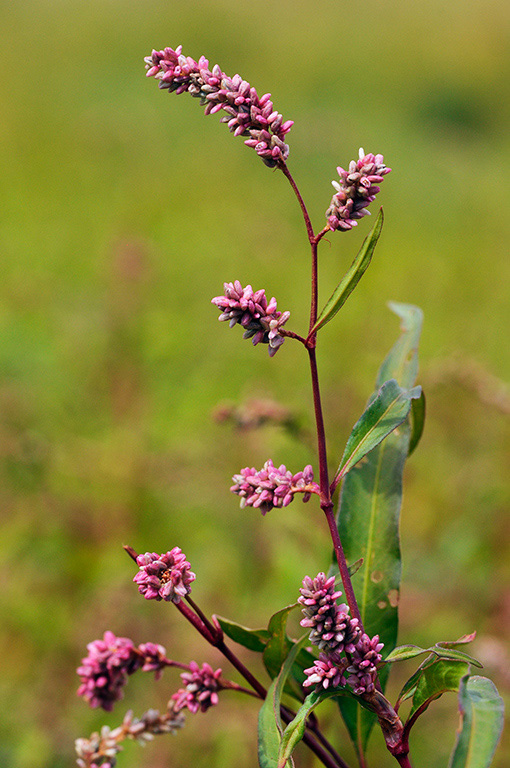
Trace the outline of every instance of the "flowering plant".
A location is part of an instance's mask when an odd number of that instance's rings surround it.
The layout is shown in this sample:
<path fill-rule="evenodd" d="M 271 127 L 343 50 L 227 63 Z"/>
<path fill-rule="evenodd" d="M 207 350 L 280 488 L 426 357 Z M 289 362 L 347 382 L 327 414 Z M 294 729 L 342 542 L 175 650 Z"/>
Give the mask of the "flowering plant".
<path fill-rule="evenodd" d="M 327 234 L 350 231 L 368 212 L 389 169 L 381 155 L 363 152 L 345 168 L 339 167 L 324 227 L 315 233 L 303 199 L 287 165 L 289 149 L 285 139 L 292 126 L 274 108 L 269 94 L 261 95 L 238 75 L 229 78 L 216 64 L 210 71 L 208 59 L 184 57 L 181 48 L 155 51 L 146 59 L 148 76 L 157 78 L 161 89 L 198 97 L 207 114 L 222 113 L 221 121 L 259 155 L 266 165 L 285 174 L 297 198 L 306 228 L 312 263 L 310 320 L 306 336 L 286 328 L 291 312 L 277 310 L 277 300 L 236 280 L 224 284 L 224 294 L 211 300 L 232 328 L 239 323 L 254 345 L 265 344 L 272 358 L 287 338 L 303 345 L 310 367 L 317 442 L 317 483 L 311 464 L 296 473 L 268 459 L 261 469 L 246 467 L 234 474 L 231 492 L 239 496 L 241 507 L 255 507 L 264 515 L 290 505 L 298 493 L 305 503 L 316 497 L 331 536 L 333 555 L 328 573 L 321 571 L 314 577 L 304 574 L 301 588 L 296 584 L 296 601 L 269 618 L 267 629 L 252 629 L 213 615 L 210 619 L 190 595 L 197 577 L 178 545 L 165 553 L 138 554 L 131 546 L 124 547 L 138 568 L 133 580 L 144 599 L 170 602 L 210 645 L 216 648 L 244 679 L 243 685 L 223 677 L 222 669 L 214 669 L 207 663 L 183 663 L 168 659 L 164 647 L 153 642 L 138 645 L 107 630 L 102 640 L 92 641 L 78 671 L 81 681 L 78 692 L 90 705 L 110 711 L 121 698 L 129 676 L 139 671 L 154 672 L 158 678 L 168 666 L 181 669 L 182 687 L 172 694 L 164 714 L 151 709 L 138 720 L 129 711 L 121 725 L 76 741 L 79 768 L 113 768 L 124 739 L 146 742 L 157 734 L 174 733 L 184 725 L 184 712 L 201 713 L 218 704 L 226 688 L 260 700 L 258 753 L 260 768 L 282 768 L 293 763 L 292 751 L 301 740 L 327 768 L 349 768 L 339 745 L 333 745 L 325 735 L 314 710 L 327 698 L 335 701 L 352 740 L 360 767 L 367 767 L 366 748 L 373 726 L 378 724 L 389 752 L 403 768 L 410 767 L 410 736 L 414 723 L 444 691 L 458 691 L 461 724 L 450 762 L 451 768 L 483 768 L 491 763 L 502 725 L 502 701 L 493 683 L 473 672 L 481 665 L 461 648 L 472 640 L 475 633 L 427 648 L 409 644 L 396 646 L 401 565 L 398 527 L 404 463 L 421 439 L 426 405 L 421 387 L 415 385 L 422 314 L 416 306 L 392 303 L 390 307 L 401 318 L 401 335 L 383 361 L 377 377 L 375 390 L 352 430 L 335 474 L 330 479 L 316 352 L 319 331 L 337 315 L 370 264 L 383 224 L 382 208 L 352 264 L 320 312 L 318 302 L 318 245 Z M 394 705 L 384 694 L 391 665 L 422 656 L 426 657 L 404 685 Z M 269 685 L 258 679 L 233 650 L 232 642 L 261 654 L 270 679 Z M 287 634 L 287 620 L 292 611 L 301 609 L 304 634 L 296 640 Z M 408 700 L 411 709 L 405 719 L 400 716 L 400 705 Z"/>

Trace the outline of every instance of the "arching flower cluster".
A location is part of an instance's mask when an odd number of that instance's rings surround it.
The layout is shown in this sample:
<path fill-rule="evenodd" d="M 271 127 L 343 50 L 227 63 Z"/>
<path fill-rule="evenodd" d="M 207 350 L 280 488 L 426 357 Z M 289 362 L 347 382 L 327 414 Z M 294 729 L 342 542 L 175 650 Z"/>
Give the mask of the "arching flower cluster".
<path fill-rule="evenodd" d="M 190 570 L 190 564 L 179 547 L 175 547 L 164 554 L 150 553 L 141 554 L 136 557 L 136 561 L 139 567 L 139 571 L 132 580 L 138 584 L 138 591 L 147 599 L 171 601 L 176 604 L 191 591 L 190 584 L 196 579 L 196 575 Z"/>
<path fill-rule="evenodd" d="M 304 617 L 300 622 L 303 627 L 310 628 L 309 640 L 320 649 L 319 658 L 312 667 L 304 670 L 308 677 L 304 683 L 305 687 L 316 685 L 324 688 L 350 685 L 356 695 L 373 691 L 378 667 L 382 659 L 380 652 L 383 646 L 377 635 L 371 639 L 366 634 L 361 632 L 358 619 L 350 617 L 348 605 L 336 603 L 342 592 L 335 590 L 335 576 L 327 577 L 321 572 L 313 579 L 305 576 L 298 601 L 302 606 Z"/>
<path fill-rule="evenodd" d="M 304 502 L 308 501 L 313 493 L 319 494 L 319 485 L 313 481 L 313 469 L 309 464 L 303 470 L 293 475 L 284 465 L 274 466 L 272 460 L 268 460 L 260 471 L 247 467 L 233 477 L 234 485 L 229 489 L 241 497 L 241 508 L 252 506 L 259 509 L 263 515 L 275 507 L 285 507 L 292 501 L 296 493 L 302 493 Z"/>
<path fill-rule="evenodd" d="M 381 188 L 377 185 L 383 181 L 384 176 L 392 170 L 385 166 L 383 160 L 383 155 L 370 153 L 365 155 L 363 148 L 360 148 L 358 161 L 351 161 L 347 170 L 341 167 L 337 168 L 340 178 L 339 182 L 333 180 L 332 184 L 337 191 L 333 197 L 326 213 L 328 224 L 331 230 L 349 230 L 358 224 L 356 220 L 370 214 L 367 208 Z"/>
<path fill-rule="evenodd" d="M 238 74 L 230 78 L 216 65 L 209 71 L 209 61 L 202 56 L 198 62 L 182 54 L 182 45 L 174 49 L 168 47 L 160 51 L 153 50 L 151 56 L 145 58 L 148 78 L 153 76 L 159 80 L 159 88 L 178 93 L 189 92 L 192 96 L 197 97 L 206 108 L 204 114 L 213 114 L 221 110 L 226 113 L 221 119 L 234 134 L 246 137 L 245 144 L 253 148 L 269 167 L 275 167 L 279 160 L 286 161 L 290 150 L 284 140 L 286 135 L 293 125 L 293 121 L 284 121 L 281 115 L 275 110 L 269 92 L 259 97 L 256 90 Z"/>
<path fill-rule="evenodd" d="M 277 310 L 277 303 L 274 296 L 268 303 L 264 288 L 254 292 L 251 285 L 247 285 L 244 289 L 240 282 L 237 280 L 232 283 L 224 283 L 224 295 L 216 297 L 211 300 L 222 312 L 218 319 L 222 321 L 228 321 L 231 328 L 239 323 L 245 330 L 242 338 L 251 338 L 254 345 L 261 343 L 268 344 L 268 352 L 272 358 L 284 341 L 284 336 L 279 332 L 290 316 L 290 312 L 281 312 Z"/>
<path fill-rule="evenodd" d="M 136 647 L 130 639 L 116 636 L 112 631 L 106 631 L 102 639 L 95 640 L 87 645 L 88 655 L 82 659 L 82 663 L 77 672 L 81 679 L 81 684 L 77 692 L 81 696 L 87 701 L 92 708 L 101 707 L 107 711 L 111 711 L 115 702 L 123 698 L 123 690 L 129 676 L 139 669 L 143 671 L 154 671 L 158 678 L 163 670 L 170 663 L 166 656 L 166 652 L 163 646 L 149 643 Z"/>

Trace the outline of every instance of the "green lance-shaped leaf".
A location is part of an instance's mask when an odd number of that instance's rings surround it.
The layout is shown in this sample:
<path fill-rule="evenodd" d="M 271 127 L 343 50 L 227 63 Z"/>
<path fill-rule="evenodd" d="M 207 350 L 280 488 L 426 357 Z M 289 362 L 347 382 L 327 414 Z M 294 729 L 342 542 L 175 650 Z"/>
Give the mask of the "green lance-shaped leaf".
<path fill-rule="evenodd" d="M 338 285 L 324 307 L 311 331 L 312 335 L 331 320 L 338 312 L 357 285 L 370 263 L 373 253 L 381 232 L 384 218 L 382 208 L 380 210 L 373 228 L 364 241 L 359 252 L 351 266 Z"/>
<path fill-rule="evenodd" d="M 293 751 L 303 736 L 305 732 L 307 718 L 316 707 L 325 700 L 331 698 L 337 698 L 340 696 L 349 696 L 355 698 L 351 692 L 337 689 L 329 690 L 314 691 L 308 695 L 294 718 L 288 725 L 284 731 L 281 740 L 278 759 L 278 768 L 283 768 L 291 756 Z"/>
<path fill-rule="evenodd" d="M 481 668 L 483 665 L 473 657 L 463 652 L 451 647 L 438 644 L 425 649 L 415 645 L 409 644 L 401 646 L 395 648 L 388 654 L 384 660 L 387 663 L 392 663 L 407 660 L 411 658 L 416 657 L 425 653 L 432 654 L 440 658 L 464 661 Z"/>
<path fill-rule="evenodd" d="M 334 480 L 335 484 L 349 472 L 355 464 L 374 448 L 406 419 L 411 409 L 411 402 L 421 397 L 421 387 L 415 387 L 411 389 L 401 389 L 394 378 L 384 383 L 354 426 L 348 441 L 341 461 Z"/>
<path fill-rule="evenodd" d="M 230 620 L 217 616 L 216 618 L 224 633 L 235 642 L 245 647 L 250 650 L 261 653 L 264 651 L 271 635 L 267 629 L 251 629 Z"/>
<path fill-rule="evenodd" d="M 396 645 L 398 625 L 398 606 L 401 572 L 401 559 L 399 539 L 399 519 L 402 497 L 402 477 L 411 439 L 411 428 L 407 418 L 345 475 L 337 516 L 338 529 L 348 563 L 363 557 L 363 565 L 352 578 L 365 630 L 370 636 L 378 634 L 385 646 L 384 653 L 390 653 Z M 401 388 L 409 390 L 414 386 L 417 370 L 417 350 L 423 315 L 419 308 L 403 304 L 390 304 L 391 309 L 402 319 L 401 335 L 383 363 L 377 377 L 377 391 L 388 380 L 395 379 Z M 359 703 L 343 698 L 339 705 L 350 735 L 359 754 L 364 752 L 375 718 L 373 714 L 361 708 Z M 384 688 L 389 670 L 389 666 L 380 671 L 380 683 Z"/>
<path fill-rule="evenodd" d="M 504 718 L 504 708 L 503 701 L 493 683 L 485 677 L 467 675 L 460 680 L 459 697 L 459 708 L 461 720 L 456 743 L 449 762 L 449 768 L 489 768 L 502 731 Z"/>
<path fill-rule="evenodd" d="M 279 750 L 283 728 L 280 712 L 281 699 L 286 683 L 298 656 L 309 642 L 308 633 L 305 633 L 290 649 L 284 661 L 278 674 L 273 680 L 269 688 L 264 702 L 259 713 L 258 724 L 258 752 L 260 768 L 277 768 Z"/>

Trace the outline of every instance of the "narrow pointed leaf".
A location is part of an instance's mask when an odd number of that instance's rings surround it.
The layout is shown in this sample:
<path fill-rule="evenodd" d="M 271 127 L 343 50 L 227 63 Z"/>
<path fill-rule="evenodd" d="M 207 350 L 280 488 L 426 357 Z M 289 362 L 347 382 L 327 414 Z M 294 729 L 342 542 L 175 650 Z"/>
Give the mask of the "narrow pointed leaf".
<path fill-rule="evenodd" d="M 465 644 L 472 642 L 476 637 L 476 631 L 462 636 L 458 639 L 454 641 L 440 641 L 435 644 L 441 647 L 450 648 L 458 645 Z"/>
<path fill-rule="evenodd" d="M 264 702 L 259 713 L 258 724 L 258 751 L 260 768 L 276 768 L 278 763 L 278 755 L 283 727 L 280 712 L 281 697 L 288 677 L 299 653 L 303 650 L 308 642 L 308 633 L 305 633 L 291 648 L 278 674 L 273 680 L 269 688 Z"/>
<path fill-rule="evenodd" d="M 397 647 L 384 659 L 385 663 L 392 663 L 406 660 L 420 655 L 426 653 L 431 653 L 440 658 L 455 660 L 465 661 L 475 666 L 480 667 L 484 666 L 480 662 L 473 657 L 456 649 L 440 646 L 438 643 L 437 645 L 424 649 L 418 646 L 412 645 L 406 645 Z"/>
<path fill-rule="evenodd" d="M 479 668 L 483 668 L 483 664 L 473 657 L 463 652 L 453 648 L 444 648 L 438 645 L 437 645 L 430 648 L 429 650 L 439 657 L 446 659 L 464 661 Z"/>
<path fill-rule="evenodd" d="M 344 695 L 353 696 L 350 692 L 336 689 L 330 690 L 326 690 L 322 689 L 321 691 L 314 691 L 308 695 L 294 718 L 287 726 L 284 731 L 282 736 L 278 758 L 278 768 L 284 768 L 297 744 L 302 740 L 305 732 L 307 719 L 313 710 L 321 703 L 327 699 Z"/>
<path fill-rule="evenodd" d="M 410 411 L 412 401 L 420 397 L 421 393 L 421 386 L 408 390 L 401 389 L 395 379 L 391 379 L 383 384 L 360 418 L 354 426 L 348 441 L 336 475 L 337 480 L 343 477 L 357 463 L 405 420 Z"/>
<path fill-rule="evenodd" d="M 504 719 L 504 708 L 503 701 L 493 683 L 485 677 L 475 676 L 464 676 L 460 682 L 459 697 L 459 708 L 461 720 L 456 743 L 449 762 L 449 768 L 489 768 L 502 731 Z"/>
<path fill-rule="evenodd" d="M 369 265 L 376 245 L 380 235 L 384 218 L 382 208 L 380 210 L 373 228 L 369 234 L 365 239 L 359 252 L 347 273 L 346 273 L 325 305 L 311 332 L 314 333 L 326 324 L 334 317 L 353 291 Z"/>
<path fill-rule="evenodd" d="M 410 416 L 411 430 L 410 442 L 408 456 L 409 456 L 413 453 L 419 442 L 423 433 L 426 409 L 426 402 L 424 393 L 422 389 L 419 397 L 412 400 Z"/>
<path fill-rule="evenodd" d="M 216 617 L 224 633 L 235 642 L 255 652 L 263 652 L 270 637 L 270 633 L 265 629 L 251 629 L 231 621 L 222 617 Z"/>
<path fill-rule="evenodd" d="M 409 450 L 411 431 L 407 418 L 344 476 L 337 518 L 339 532 L 348 563 L 363 557 L 363 566 L 352 578 L 365 630 L 371 637 L 377 633 L 384 644 L 384 653 L 389 654 L 396 646 L 398 625 L 398 606 L 401 572 L 401 560 L 399 538 L 399 519 L 402 497 L 402 479 L 404 466 Z M 377 391 L 387 381 L 394 379 L 401 388 L 409 390 L 414 386 L 417 370 L 417 349 L 421 327 L 422 311 L 410 305 L 392 304 L 391 308 L 402 318 L 401 335 L 384 361 L 377 377 Z M 360 707 L 358 703 L 344 698 L 339 705 L 350 735 L 359 756 L 363 753 L 376 717 Z M 383 690 L 389 671 L 389 664 L 380 670 L 380 679 Z"/>
<path fill-rule="evenodd" d="M 429 651 L 418 646 L 412 645 L 408 645 L 398 646 L 389 653 L 384 660 L 387 663 L 392 663 L 406 660 L 420 655 Z"/>
<path fill-rule="evenodd" d="M 259 712 L 258 721 L 258 759 L 260 768 L 277 768 L 278 760 L 278 755 L 283 727 L 278 725 L 273 710 L 273 702 L 274 692 L 277 682 L 277 677 L 272 682 L 268 690 L 266 698 Z"/>

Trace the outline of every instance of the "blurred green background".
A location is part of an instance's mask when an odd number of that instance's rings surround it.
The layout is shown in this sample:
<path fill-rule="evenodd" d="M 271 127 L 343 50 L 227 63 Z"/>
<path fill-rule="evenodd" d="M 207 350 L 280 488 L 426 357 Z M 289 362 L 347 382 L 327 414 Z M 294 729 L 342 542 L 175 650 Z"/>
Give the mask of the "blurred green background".
<path fill-rule="evenodd" d="M 385 307 L 388 299 L 420 304 L 425 314 L 420 377 L 429 401 L 423 442 L 408 464 L 402 522 L 404 565 L 400 639 L 421 645 L 479 630 L 473 649 L 506 697 L 510 686 L 508 637 L 510 620 L 508 515 L 510 454 L 509 335 L 508 185 L 509 5 L 494 0 L 340 3 L 329 0 L 244 3 L 230 0 L 178 4 L 153 0 L 13 0 L 1 3 L 1 140 L 0 439 L 2 532 L 0 765 L 10 768 L 61 768 L 74 764 L 73 740 L 105 724 L 115 725 L 129 706 L 139 715 L 150 706 L 162 708 L 179 680 L 140 675 L 130 679 L 125 699 L 111 715 L 91 710 L 76 696 L 76 667 L 88 643 L 108 628 L 137 642 L 160 641 L 173 658 L 227 667 L 167 604 L 142 601 L 131 581 L 134 569 L 120 546 L 126 542 L 141 551 L 183 547 L 198 577 L 192 594 L 204 609 L 259 627 L 273 611 L 294 600 L 302 577 L 328 567 L 329 547 L 325 527 L 314 502 L 262 516 L 240 509 L 228 490 L 231 475 L 247 464 L 259 467 L 270 456 L 296 470 L 316 459 L 308 441 L 312 420 L 308 373 L 301 347 L 288 341 L 274 360 L 219 323 L 209 301 L 233 278 L 276 295 L 280 308 L 292 310 L 289 328 L 304 332 L 308 302 L 308 251 L 299 209 L 282 173 L 273 173 L 214 117 L 203 118 L 197 100 L 159 92 L 155 82 L 144 80 L 143 58 L 153 48 L 183 44 L 185 53 L 242 74 L 262 93 L 271 90 L 276 108 L 296 124 L 289 135 L 289 165 L 307 202 L 317 229 L 322 227 L 337 167 L 356 157 L 358 148 L 383 153 L 393 172 L 383 184 L 386 227 L 371 268 L 339 317 L 322 332 L 319 361 L 333 465 L 373 386 L 378 365 L 398 334 L 398 320 Z M 128 743 L 118 765 L 158 768 L 256 766 L 255 740 L 256 706 L 227 694 L 216 711 L 192 717 L 178 737 L 162 737 L 144 751 Z M 441 698 L 417 726 L 413 743 L 416 768 L 446 767 L 457 723 L 455 695 Z M 239 406 L 256 397 L 282 402 L 297 421 L 304 439 L 297 440 L 278 424 L 244 431 L 213 416 L 223 402 Z M 321 248 L 321 296 L 324 301 L 352 259 L 370 225 L 364 221 L 351 235 L 333 234 Z M 370 765 L 392 766 L 379 734 L 373 734 Z M 325 706 L 331 737 L 351 757 L 345 732 Z M 408 661 L 390 685 L 391 697 L 414 667 Z M 501 746 L 494 766 L 507 766 L 508 752 Z M 300 766 L 317 765 L 304 750 L 297 757 Z"/>

